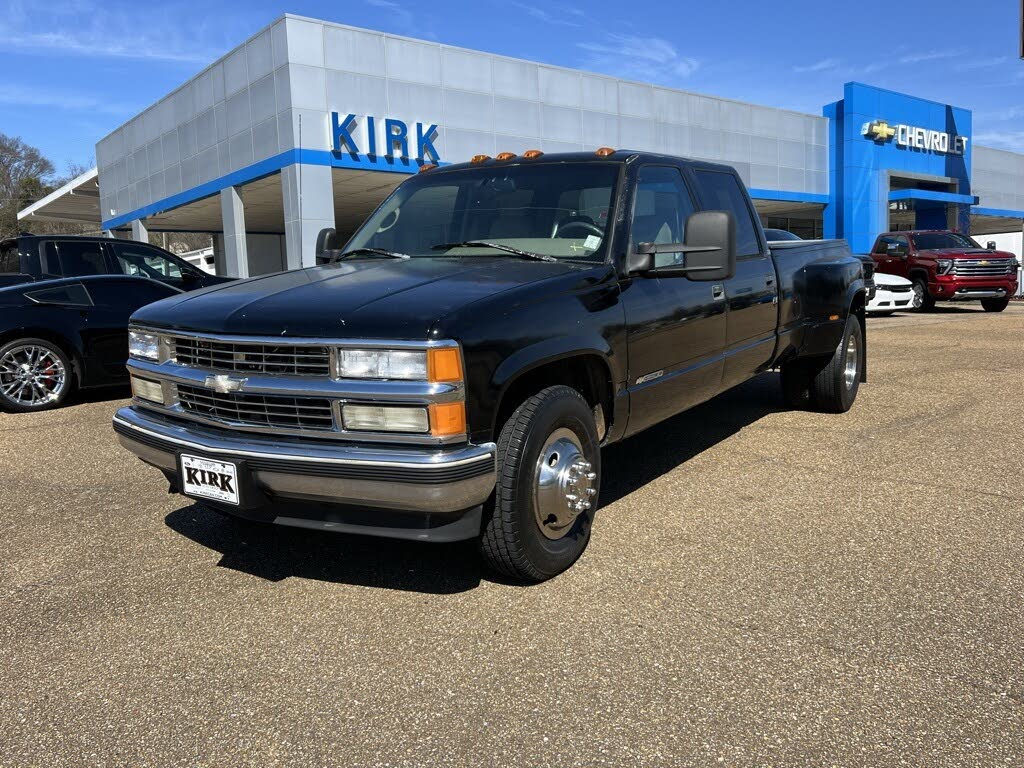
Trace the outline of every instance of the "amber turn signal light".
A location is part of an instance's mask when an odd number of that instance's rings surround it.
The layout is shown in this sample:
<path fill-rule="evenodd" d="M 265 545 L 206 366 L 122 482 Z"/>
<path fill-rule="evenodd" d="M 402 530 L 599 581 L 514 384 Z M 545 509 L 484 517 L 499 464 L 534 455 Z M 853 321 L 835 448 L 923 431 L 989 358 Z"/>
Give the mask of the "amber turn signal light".
<path fill-rule="evenodd" d="M 485 162 L 491 159 L 489 155 L 483 154 L 477 154 L 472 157 L 471 163 L 477 164 Z"/>
<path fill-rule="evenodd" d="M 523 153 L 523 157 L 529 159 L 534 159 L 540 157 L 544 154 L 541 150 L 535 149 L 530 149 Z"/>
<path fill-rule="evenodd" d="M 607 157 L 615 153 L 616 151 L 615 149 L 608 147 L 602 147 L 597 149 L 595 153 L 598 157 Z"/>
<path fill-rule="evenodd" d="M 506 161 L 514 159 L 516 157 L 515 153 L 509 152 L 502 152 L 496 155 L 495 159 L 499 161 Z"/>
<path fill-rule="evenodd" d="M 462 401 L 455 403 L 436 403 L 430 405 L 429 411 L 431 435 L 438 437 L 466 434 L 466 422 L 465 405 Z"/>
<path fill-rule="evenodd" d="M 432 382 L 456 382 L 464 379 L 459 351 L 456 347 L 440 347 L 428 349 L 427 362 L 428 380 Z"/>

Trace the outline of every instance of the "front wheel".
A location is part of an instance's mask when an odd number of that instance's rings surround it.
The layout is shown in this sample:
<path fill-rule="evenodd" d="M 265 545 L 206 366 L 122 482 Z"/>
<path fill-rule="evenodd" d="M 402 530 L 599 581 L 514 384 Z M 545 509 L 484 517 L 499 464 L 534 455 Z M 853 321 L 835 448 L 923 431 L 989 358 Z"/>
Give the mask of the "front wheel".
<path fill-rule="evenodd" d="M 985 312 L 1001 312 L 1006 309 L 1009 303 L 1009 299 L 1007 296 L 1003 298 L 988 298 L 980 300 Z"/>
<path fill-rule="evenodd" d="M 912 288 L 913 292 L 912 307 L 916 312 L 929 312 L 933 310 L 935 305 L 935 299 L 929 294 L 926 281 L 922 278 L 915 278 Z"/>
<path fill-rule="evenodd" d="M 552 386 L 529 398 L 516 409 L 502 429 L 497 446 L 498 476 L 493 504 L 483 529 L 480 542 L 481 552 L 487 563 L 498 572 L 518 580 L 538 582 L 551 578 L 571 566 L 581 555 L 588 543 L 600 486 L 601 460 L 598 436 L 591 408 L 577 391 L 567 386 Z"/>
<path fill-rule="evenodd" d="M 0 348 L 0 409 L 18 413 L 47 410 L 59 406 L 66 398 L 73 386 L 73 375 L 70 361 L 65 353 L 52 342 L 36 338 L 26 338 L 10 342 Z"/>

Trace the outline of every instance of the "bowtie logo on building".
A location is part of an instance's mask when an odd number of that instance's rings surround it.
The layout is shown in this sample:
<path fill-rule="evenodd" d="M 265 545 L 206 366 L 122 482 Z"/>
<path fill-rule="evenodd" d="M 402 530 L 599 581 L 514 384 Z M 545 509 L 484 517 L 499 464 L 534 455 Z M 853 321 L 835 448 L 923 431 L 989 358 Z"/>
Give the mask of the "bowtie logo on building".
<path fill-rule="evenodd" d="M 897 133 L 896 129 L 892 127 L 884 120 L 874 120 L 864 125 L 863 134 L 870 137 L 874 140 L 880 142 L 885 142 L 891 140 Z"/>

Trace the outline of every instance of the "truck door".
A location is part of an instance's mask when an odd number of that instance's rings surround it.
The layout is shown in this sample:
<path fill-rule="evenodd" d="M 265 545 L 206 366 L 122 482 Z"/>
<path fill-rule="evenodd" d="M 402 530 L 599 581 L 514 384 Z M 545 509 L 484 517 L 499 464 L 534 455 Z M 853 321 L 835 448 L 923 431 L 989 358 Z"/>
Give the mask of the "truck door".
<path fill-rule="evenodd" d="M 724 210 L 733 213 L 736 225 L 737 264 L 735 276 L 723 283 L 727 302 L 727 335 L 722 388 L 732 386 L 760 372 L 774 356 L 778 318 L 778 286 L 774 262 L 762 240 L 753 209 L 737 175 L 722 170 L 697 168 L 694 172 L 703 208 L 707 210 Z"/>
<path fill-rule="evenodd" d="M 906 277 L 908 276 L 909 240 L 905 235 L 887 235 L 879 238 L 876 244 L 872 257 L 876 263 L 878 272 Z"/>
<path fill-rule="evenodd" d="M 628 432 L 634 433 L 716 394 L 720 388 L 726 327 L 724 293 L 716 293 L 710 283 L 692 281 L 682 275 L 652 276 L 632 276 L 623 282 L 622 296 L 627 324 L 628 369 L 631 409 Z M 634 249 L 639 242 L 678 243 L 684 241 L 686 220 L 696 209 L 679 167 L 650 165 L 639 168 L 633 202 L 629 247 Z M 656 266 L 683 261 L 683 254 L 656 255 Z"/>

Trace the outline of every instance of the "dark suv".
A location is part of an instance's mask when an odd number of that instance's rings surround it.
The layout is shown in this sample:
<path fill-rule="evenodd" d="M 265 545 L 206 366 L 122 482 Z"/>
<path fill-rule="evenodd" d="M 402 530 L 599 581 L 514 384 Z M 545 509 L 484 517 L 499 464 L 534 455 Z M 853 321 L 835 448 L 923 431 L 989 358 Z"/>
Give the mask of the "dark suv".
<path fill-rule="evenodd" d="M 25 235 L 0 242 L 0 411 L 34 411 L 58 406 L 73 389 L 126 383 L 125 361 L 128 357 L 128 317 L 145 304 L 187 291 L 222 283 L 229 279 L 207 274 L 165 250 L 144 243 L 100 237 Z"/>

